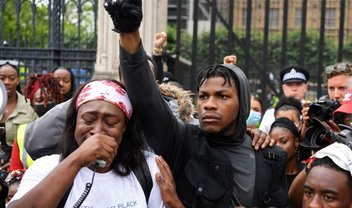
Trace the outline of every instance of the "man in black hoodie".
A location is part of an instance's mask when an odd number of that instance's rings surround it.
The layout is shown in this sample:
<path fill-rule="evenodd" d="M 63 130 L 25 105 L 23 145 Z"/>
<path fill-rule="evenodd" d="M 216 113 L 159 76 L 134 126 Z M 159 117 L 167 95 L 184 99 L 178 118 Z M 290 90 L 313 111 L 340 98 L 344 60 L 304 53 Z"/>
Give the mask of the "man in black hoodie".
<path fill-rule="evenodd" d="M 243 72 L 237 67 L 233 65 L 216 65 L 207 67 L 199 73 L 197 84 L 198 97 L 197 106 L 199 115 L 200 127 L 178 122 L 165 102 L 150 70 L 138 30 L 142 17 L 141 0 L 106 0 L 104 6 L 112 18 L 115 27 L 114 31 L 120 33 L 120 62 L 124 81 L 135 111 L 141 120 L 141 125 L 151 147 L 167 161 L 174 175 L 177 193 L 185 207 L 233 207 L 237 206 L 254 207 L 265 207 L 269 206 L 282 207 L 289 205 L 284 174 L 286 155 L 283 151 L 276 148 L 267 148 L 263 150 L 255 151 L 251 145 L 252 140 L 246 132 L 246 120 L 249 114 L 250 102 L 249 82 Z"/>

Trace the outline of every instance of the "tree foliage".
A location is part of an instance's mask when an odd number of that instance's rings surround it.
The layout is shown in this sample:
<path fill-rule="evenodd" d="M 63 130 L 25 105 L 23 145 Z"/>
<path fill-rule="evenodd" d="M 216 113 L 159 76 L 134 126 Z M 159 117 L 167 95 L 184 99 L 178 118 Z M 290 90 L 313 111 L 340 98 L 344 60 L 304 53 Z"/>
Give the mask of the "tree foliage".
<path fill-rule="evenodd" d="M 233 44 L 232 54 L 236 54 L 238 58 L 238 62 L 237 65 L 249 73 L 249 77 L 253 79 L 259 79 L 261 75 L 261 70 L 255 67 L 256 65 L 261 67 L 263 60 L 263 53 L 264 49 L 263 42 L 264 38 L 262 34 L 253 32 L 250 39 L 251 39 L 250 46 L 247 46 L 245 40 L 245 31 L 238 31 L 234 32 L 240 41 Z M 304 59 L 304 66 L 310 70 L 312 75 L 312 82 L 316 82 L 321 77 L 318 75 L 319 45 L 319 33 L 312 31 L 308 31 L 306 34 L 306 40 L 304 44 L 304 50 L 305 54 Z M 273 73 L 275 77 L 277 77 L 281 68 L 282 50 L 282 33 L 277 34 L 270 34 L 268 40 L 267 61 L 267 72 Z M 301 33 L 300 31 L 293 30 L 288 32 L 287 37 L 286 65 L 299 65 L 300 61 Z M 209 32 L 205 32 L 198 35 L 197 65 L 200 69 L 209 64 L 209 54 L 210 36 Z M 222 63 L 223 57 L 227 55 L 228 39 L 228 33 L 226 29 L 222 28 L 218 28 L 216 31 L 215 46 L 215 63 Z M 323 53 L 323 65 L 328 65 L 337 62 L 337 40 L 332 38 L 325 37 Z M 191 61 L 192 53 L 192 39 L 191 35 L 182 32 L 181 39 L 181 56 Z M 249 69 L 244 69 L 245 59 L 245 51 L 248 47 L 250 50 L 250 57 L 256 64 L 251 63 Z M 352 51 L 352 43 L 350 44 L 345 44 L 344 53 L 346 60 L 351 57 Z M 172 33 L 173 29 L 167 30 Z M 167 35 L 172 36 L 172 34 Z"/>
<path fill-rule="evenodd" d="M 19 28 L 19 45 L 32 45 L 33 41 L 36 45 L 40 45 L 40 43 L 48 41 L 48 21 L 47 8 L 43 4 L 39 4 L 33 9 L 31 1 L 27 0 L 21 0 L 20 7 L 16 4 L 19 2 L 11 0 L 7 0 L 5 3 L 4 18 L 4 24 L 3 39 L 7 41 L 12 45 L 15 45 L 17 41 L 17 31 Z M 33 13 L 37 14 L 33 17 Z M 32 25 L 35 24 L 35 27 Z M 35 34 L 33 37 L 33 33 Z"/>
<path fill-rule="evenodd" d="M 45 48 L 49 46 L 50 25 L 52 28 L 52 23 L 49 14 L 51 12 L 48 8 L 48 1 L 44 0 L 36 0 L 33 5 L 33 0 L 5 0 L 3 41 L 4 39 L 12 45 L 14 45 L 18 42 L 20 46 L 32 46 Z M 88 48 L 95 48 L 95 30 L 96 30 L 94 22 L 96 21 L 93 10 L 94 0 L 81 1 L 83 6 L 80 8 L 77 0 L 68 0 L 63 7 L 65 11 L 63 16 L 59 18 L 64 21 L 60 26 L 62 31 L 64 32 L 62 40 L 61 40 L 66 47 L 73 48 L 78 47 L 79 42 L 81 46 L 85 46 Z M 17 42 L 17 32 L 18 31 L 19 38 Z M 80 27 L 77 26 L 80 21 Z"/>

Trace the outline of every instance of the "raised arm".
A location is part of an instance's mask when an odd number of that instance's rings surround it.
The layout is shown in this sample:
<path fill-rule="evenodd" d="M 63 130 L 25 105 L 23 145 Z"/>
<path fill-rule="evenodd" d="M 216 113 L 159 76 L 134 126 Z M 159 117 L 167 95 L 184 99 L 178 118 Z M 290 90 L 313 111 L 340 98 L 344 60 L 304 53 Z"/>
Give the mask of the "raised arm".
<path fill-rule="evenodd" d="M 120 61 L 122 73 L 122 78 L 126 86 L 130 98 L 134 107 L 135 112 L 141 121 L 141 126 L 150 146 L 154 149 L 157 154 L 161 154 L 169 163 L 171 159 L 167 156 L 173 155 L 174 148 L 183 140 L 175 137 L 179 136 L 179 125 L 161 94 L 147 60 L 138 29 L 140 24 L 142 14 L 141 1 L 137 0 L 125 0 L 119 1 L 105 0 L 105 8 L 110 15 L 115 27 L 113 30 L 120 34 Z M 123 15 L 120 8 L 124 8 Z M 136 27 L 129 27 L 134 24 Z"/>

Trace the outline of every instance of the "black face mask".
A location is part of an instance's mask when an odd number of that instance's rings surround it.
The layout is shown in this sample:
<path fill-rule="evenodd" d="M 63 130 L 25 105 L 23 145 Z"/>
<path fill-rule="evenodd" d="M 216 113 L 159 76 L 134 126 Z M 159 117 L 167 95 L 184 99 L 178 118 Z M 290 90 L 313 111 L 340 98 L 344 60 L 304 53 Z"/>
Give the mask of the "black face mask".
<path fill-rule="evenodd" d="M 35 112 L 36 112 L 39 117 L 43 116 L 44 114 L 56 105 L 56 103 L 50 103 L 52 104 L 47 104 L 46 108 L 44 105 L 40 104 L 41 105 L 33 105 L 33 108 Z"/>

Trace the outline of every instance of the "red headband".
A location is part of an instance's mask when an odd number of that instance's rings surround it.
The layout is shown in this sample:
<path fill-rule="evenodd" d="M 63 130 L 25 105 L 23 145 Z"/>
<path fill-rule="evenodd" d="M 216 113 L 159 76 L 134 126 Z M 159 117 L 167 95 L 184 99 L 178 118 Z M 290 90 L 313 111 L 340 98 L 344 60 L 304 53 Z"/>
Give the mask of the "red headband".
<path fill-rule="evenodd" d="M 34 82 L 31 90 L 28 94 L 27 98 L 29 98 L 32 102 L 33 97 L 35 93 L 40 87 L 40 85 L 39 80 L 35 80 Z"/>
<path fill-rule="evenodd" d="M 89 101 L 96 100 L 103 100 L 111 103 L 123 111 L 123 112 L 129 119 L 131 116 L 133 111 L 131 103 L 126 91 L 118 84 L 108 80 L 97 80 L 89 83 L 81 90 L 77 98 L 76 103 L 76 110 L 83 104 Z"/>

